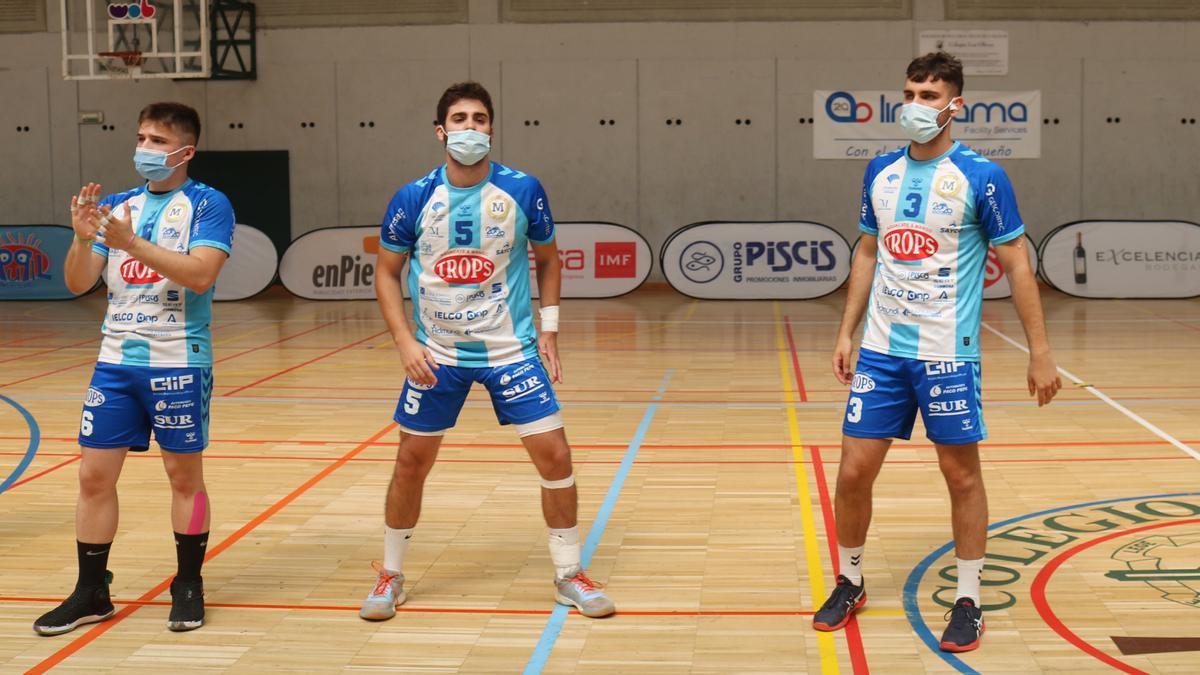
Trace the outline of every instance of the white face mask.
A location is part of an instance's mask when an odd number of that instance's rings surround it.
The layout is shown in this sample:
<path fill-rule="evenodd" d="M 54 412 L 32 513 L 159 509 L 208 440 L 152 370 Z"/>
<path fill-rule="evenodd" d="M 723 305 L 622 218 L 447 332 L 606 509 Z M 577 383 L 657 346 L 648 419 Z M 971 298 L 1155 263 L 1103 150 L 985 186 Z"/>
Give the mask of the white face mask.
<path fill-rule="evenodd" d="M 481 132 L 472 129 L 451 131 L 447 131 L 443 130 L 447 135 L 446 149 L 453 159 L 461 164 L 469 166 L 476 164 L 490 153 L 490 136 Z"/>
<path fill-rule="evenodd" d="M 948 118 L 945 124 L 939 125 L 937 120 L 941 113 L 948 109 L 953 112 L 959 109 L 953 100 L 940 110 L 915 102 L 907 103 L 902 106 L 899 117 L 899 124 L 906 137 L 915 142 L 923 144 L 932 140 L 949 124 L 953 117 Z"/>

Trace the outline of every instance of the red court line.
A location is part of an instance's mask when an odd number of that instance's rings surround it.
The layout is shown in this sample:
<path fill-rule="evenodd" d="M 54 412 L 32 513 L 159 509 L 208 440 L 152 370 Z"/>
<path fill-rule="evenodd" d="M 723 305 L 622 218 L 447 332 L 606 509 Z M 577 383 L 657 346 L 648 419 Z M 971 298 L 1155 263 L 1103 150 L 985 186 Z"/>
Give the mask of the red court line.
<path fill-rule="evenodd" d="M 214 364 L 223 362 L 257 351 L 286 342 L 291 340 L 316 331 L 335 323 L 335 321 L 329 321 L 315 327 L 263 345 L 249 349 L 215 360 Z"/>
<path fill-rule="evenodd" d="M 286 368 L 266 377 L 228 392 L 222 395 L 224 397 L 230 397 L 239 392 L 298 369 L 315 362 L 324 359 L 368 341 L 388 333 L 388 330 L 384 330 L 371 335 L 333 350 L 314 358 L 299 364 Z"/>
<path fill-rule="evenodd" d="M 35 479 L 55 471 L 80 459 L 82 455 L 76 454 L 66 460 L 40 472 L 24 478 L 16 482 L 9 486 L 8 491 L 16 488 Z M 22 453 L 12 453 L 15 454 L 24 454 Z"/>
<path fill-rule="evenodd" d="M 767 617 L 790 616 L 811 616 L 815 612 L 802 610 L 781 610 L 777 611 L 759 610 L 623 610 L 618 612 L 618 616 L 632 616 L 695 617 L 712 616 L 723 617 L 730 616 Z M 541 609 L 459 608 L 415 607 L 406 605 L 396 609 L 400 613 L 509 615 L 550 615 L 553 610 Z M 331 605 L 205 602 L 205 606 L 211 608 L 285 610 L 294 611 L 333 611 L 358 612 L 360 607 L 356 605 Z M 64 598 L 0 596 L 0 602 L 61 603 Z M 152 606 L 171 606 L 169 601 L 141 600 L 121 601 L 113 598 L 113 605 Z"/>
<path fill-rule="evenodd" d="M 93 337 L 82 341 L 63 346 L 25 354 L 21 354 L 16 356 L 1 360 L 0 363 L 4 363 L 16 360 L 20 360 L 71 348 L 81 346 L 87 344 L 98 342 L 97 338 Z"/>
<path fill-rule="evenodd" d="M 737 387 L 736 393 L 726 389 L 715 389 L 695 388 L 671 389 L 671 393 L 680 394 L 690 394 L 709 393 L 718 394 L 741 393 L 761 393 L 782 395 L 783 389 Z M 272 389 L 332 391 L 364 391 L 379 392 L 380 386 L 366 386 L 360 387 L 346 386 L 288 385 L 272 385 Z M 598 393 L 607 392 L 656 394 L 656 390 L 637 388 L 599 388 L 570 386 L 556 388 L 556 393 L 573 392 L 585 392 Z M 1189 390 L 1200 389 L 1199 385 L 1104 385 L 1104 389 Z M 833 393 L 844 394 L 848 391 L 847 387 L 829 389 L 811 388 L 807 389 L 807 393 Z M 987 391 L 1001 391 L 1028 392 L 1024 387 L 989 387 Z M 216 385 L 216 388 L 233 388 L 238 385 Z"/>
<path fill-rule="evenodd" d="M 393 421 L 371 437 L 324 468 L 294 490 L 276 502 L 214 547 L 210 547 L 205 557 L 206 562 L 218 555 L 256 528 L 369 446 L 374 441 L 392 431 L 397 426 Z M 131 604 L 118 612 L 112 619 L 98 624 L 32 668 L 27 673 L 44 673 L 93 641 L 128 617 L 141 606 Z M 151 601 L 168 588 L 173 576 L 165 579 L 138 598 L 140 602 Z"/>
<path fill-rule="evenodd" d="M 830 549 L 831 563 L 835 579 L 840 567 L 837 551 L 836 524 L 820 453 L 816 446 L 810 446 L 811 462 L 816 481 L 827 541 Z M 851 617 L 845 628 L 845 632 L 852 666 L 854 673 L 870 673 L 862 638 L 856 615 Z M 783 320 L 797 388 L 801 396 L 801 400 L 807 400 L 802 374 L 789 317 L 784 316 Z M 820 603 L 823 599 L 815 598 Z"/>
<path fill-rule="evenodd" d="M 93 358 L 71 365 L 21 379 L 0 384 L 0 388 L 7 387 L 45 377 L 76 368 L 84 365 L 95 364 L 97 359 Z"/>
<path fill-rule="evenodd" d="M 1048 626 L 1066 641 L 1109 666 L 1127 673 L 1136 673 L 1145 675 L 1145 672 L 1113 657 L 1080 638 L 1059 619 L 1047 601 L 1046 589 L 1052 575 L 1064 562 L 1079 553 L 1100 543 L 1154 529 L 1181 525 L 1200 524 L 1200 518 L 1195 518 L 1156 523 L 1135 528 L 1117 531 L 1077 545 L 1062 552 L 1046 563 L 1033 580 L 1030 590 L 1031 599 L 1039 614 Z"/>

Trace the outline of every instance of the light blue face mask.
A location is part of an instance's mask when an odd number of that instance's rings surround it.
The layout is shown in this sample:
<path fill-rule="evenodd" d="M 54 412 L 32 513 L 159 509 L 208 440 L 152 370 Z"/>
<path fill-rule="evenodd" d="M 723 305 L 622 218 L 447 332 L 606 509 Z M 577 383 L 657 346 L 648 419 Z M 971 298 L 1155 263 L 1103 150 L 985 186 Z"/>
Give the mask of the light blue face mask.
<path fill-rule="evenodd" d="M 447 139 L 446 147 L 448 152 L 453 159 L 461 164 L 469 166 L 476 164 L 490 153 L 490 136 L 475 130 L 470 129 L 466 130 L 446 131 Z"/>
<path fill-rule="evenodd" d="M 172 166 L 167 165 L 168 157 L 193 146 L 185 146 L 169 153 L 147 148 L 136 148 L 133 159 L 137 172 L 146 179 L 152 181 L 162 181 L 168 179 L 182 163 Z"/>
<path fill-rule="evenodd" d="M 914 142 L 923 144 L 933 140 L 954 117 L 948 118 L 945 124 L 938 125 L 937 118 L 944 111 L 948 109 L 952 112 L 957 111 L 957 105 L 952 101 L 947 106 L 939 110 L 916 102 L 906 103 L 901 108 L 899 118 L 899 125 L 906 136 Z"/>

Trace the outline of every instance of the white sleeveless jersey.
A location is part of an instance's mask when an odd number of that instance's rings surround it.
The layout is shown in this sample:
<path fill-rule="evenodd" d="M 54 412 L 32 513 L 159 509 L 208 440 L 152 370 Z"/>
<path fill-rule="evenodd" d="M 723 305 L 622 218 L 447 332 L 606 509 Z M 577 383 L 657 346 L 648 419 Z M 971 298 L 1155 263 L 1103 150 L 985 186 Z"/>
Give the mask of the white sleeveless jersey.
<path fill-rule="evenodd" d="M 494 367 L 537 357 L 537 338 L 533 323 L 529 279 L 528 242 L 547 243 L 554 239 L 554 223 L 545 193 L 537 178 L 493 162 L 486 178 L 474 187 L 456 188 L 447 181 L 444 166 L 399 190 L 391 200 L 381 227 L 381 246 L 396 253 L 410 253 L 408 284 L 418 341 L 428 348 L 438 363 L 466 367 Z"/>
<path fill-rule="evenodd" d="M 212 365 L 210 324 L 213 287 L 201 295 L 171 281 L 121 250 L 110 249 L 101 243 L 94 243 L 92 251 L 107 258 L 105 276 L 108 292 L 108 308 L 102 329 L 104 335 L 98 361 L 122 365 L 161 367 L 208 367 Z M 128 203 L 135 233 L 148 241 L 175 252 L 186 253 L 197 246 L 207 246 L 231 253 L 234 219 L 232 208 L 224 194 L 206 185 L 190 180 L 168 194 L 149 193 L 144 186 L 106 197 L 99 202 L 123 216 L 123 204 Z"/>

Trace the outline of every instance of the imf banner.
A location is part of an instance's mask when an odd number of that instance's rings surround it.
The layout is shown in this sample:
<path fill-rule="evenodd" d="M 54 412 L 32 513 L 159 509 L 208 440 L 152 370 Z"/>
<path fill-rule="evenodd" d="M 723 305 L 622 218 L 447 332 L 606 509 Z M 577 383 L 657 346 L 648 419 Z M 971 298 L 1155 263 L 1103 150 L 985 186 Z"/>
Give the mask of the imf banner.
<path fill-rule="evenodd" d="M 0 300 L 30 300 L 69 299 L 77 297 L 67 289 L 63 279 L 64 260 L 73 238 L 72 228 L 54 225 L 31 225 L 27 226 L 0 226 Z"/>
<path fill-rule="evenodd" d="M 897 91 L 846 90 L 819 90 L 814 92 L 813 156 L 818 159 L 868 159 L 903 147 L 909 142 L 902 134 L 898 122 L 900 108 L 904 103 L 902 93 Z M 1040 158 L 1041 91 L 985 92 L 967 90 L 964 106 L 954 118 L 953 137 L 986 157 L 993 159 Z"/>

